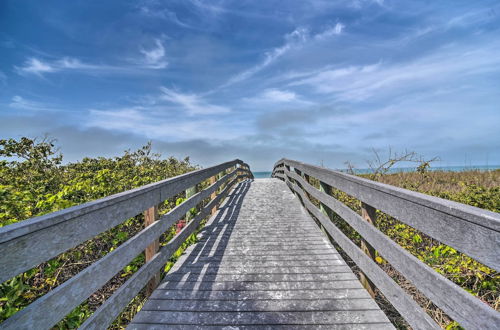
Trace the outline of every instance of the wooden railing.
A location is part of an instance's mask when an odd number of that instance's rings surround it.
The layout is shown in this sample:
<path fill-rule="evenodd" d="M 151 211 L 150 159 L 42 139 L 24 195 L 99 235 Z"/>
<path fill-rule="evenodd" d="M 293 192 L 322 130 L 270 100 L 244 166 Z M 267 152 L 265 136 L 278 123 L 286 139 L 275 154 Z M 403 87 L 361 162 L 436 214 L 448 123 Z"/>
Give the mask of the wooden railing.
<path fill-rule="evenodd" d="M 414 329 L 439 329 L 438 325 L 420 307 L 388 274 L 379 267 L 373 259 L 375 250 L 419 290 L 437 306 L 467 329 L 500 329 L 500 313 L 441 275 L 393 241 L 374 226 L 376 210 L 383 212 L 435 239 L 471 257 L 493 269 L 500 270 L 500 214 L 369 180 L 340 172 L 287 159 L 282 159 L 275 164 L 272 176 L 285 181 L 292 191 L 298 195 L 305 208 L 316 218 L 322 227 L 341 248 L 357 265 L 368 278 L 364 283 L 368 289 L 372 289 L 370 281 L 375 285 Z M 332 187 L 340 190 L 362 202 L 362 216 L 330 195 Z M 351 241 L 331 220 L 334 214 L 338 215 L 362 237 L 361 248 Z M 311 177 L 319 181 L 319 190 L 311 184 Z M 310 196 L 319 202 L 319 208 L 311 201 Z"/>
<path fill-rule="evenodd" d="M 88 329 L 105 329 L 148 283 L 154 287 L 158 283 L 160 271 L 172 255 L 224 198 L 234 184 L 240 179 L 253 177 L 248 165 L 239 160 L 235 160 L 212 167 L 195 171 L 101 199 L 0 228 L 0 283 L 32 268 L 120 224 L 130 218 L 144 212 L 146 227 L 141 231 L 118 247 L 73 277 L 38 299 L 0 324 L 1 329 L 46 329 L 55 325 L 76 307 L 104 285 L 134 259 L 139 254 L 146 250 L 146 263 L 106 300 L 81 327 Z M 159 250 L 158 238 L 188 212 L 209 198 L 211 199 L 177 235 Z M 158 219 L 157 205 L 189 189 L 188 199 Z M 197 193 L 191 189 L 206 180 L 210 180 L 211 185 Z"/>

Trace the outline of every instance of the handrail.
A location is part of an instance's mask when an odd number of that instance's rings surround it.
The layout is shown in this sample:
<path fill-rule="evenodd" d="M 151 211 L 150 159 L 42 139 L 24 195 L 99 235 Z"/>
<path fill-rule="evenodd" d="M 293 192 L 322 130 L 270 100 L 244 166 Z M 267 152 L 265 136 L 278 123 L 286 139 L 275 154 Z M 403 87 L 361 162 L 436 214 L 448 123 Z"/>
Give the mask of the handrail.
<path fill-rule="evenodd" d="M 282 159 L 275 164 L 272 176 L 285 181 L 292 191 L 298 195 L 307 210 L 320 222 L 323 227 L 380 290 L 414 329 L 426 329 L 436 327 L 425 312 L 405 293 L 396 284 L 386 273 L 380 270 L 376 263 L 339 230 L 330 219 L 330 212 L 334 212 L 348 223 L 371 246 L 433 302 L 451 317 L 465 327 L 481 329 L 498 328 L 500 324 L 500 314 L 481 301 L 433 270 L 401 247 L 356 213 L 327 193 L 317 189 L 308 182 L 311 177 L 319 180 L 322 188 L 336 188 L 358 199 L 369 207 L 376 208 L 421 231 L 497 270 L 500 268 L 500 214 L 399 188 L 324 168 L 286 159 Z M 310 201 L 310 195 L 319 201 L 323 212 Z"/>
<path fill-rule="evenodd" d="M 200 223 L 227 194 L 234 184 L 241 178 L 254 178 L 248 165 L 238 159 L 215 166 L 195 171 L 77 206 L 0 228 L 0 282 L 7 280 L 103 232 L 185 190 L 219 174 L 235 168 L 217 180 L 207 188 L 193 195 L 118 247 L 67 281 L 52 290 L 6 320 L 0 325 L 6 329 L 33 328 L 50 328 L 107 282 L 181 218 L 192 208 L 208 198 L 211 200 L 187 226 L 149 260 L 107 300 L 85 324 L 91 328 L 92 320 L 100 319 L 99 327 L 103 327 L 104 322 L 111 323 L 144 286 L 162 267 L 190 234 L 194 232 Z M 221 193 L 216 194 L 217 190 L 225 184 Z"/>

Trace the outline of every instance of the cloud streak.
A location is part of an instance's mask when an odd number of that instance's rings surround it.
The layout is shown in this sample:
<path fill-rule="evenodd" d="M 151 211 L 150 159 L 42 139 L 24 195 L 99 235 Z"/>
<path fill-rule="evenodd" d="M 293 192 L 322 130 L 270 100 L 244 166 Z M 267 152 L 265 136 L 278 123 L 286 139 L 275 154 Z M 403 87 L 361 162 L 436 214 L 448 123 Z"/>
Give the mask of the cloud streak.
<path fill-rule="evenodd" d="M 353 65 L 344 67 L 328 68 L 321 70 L 316 70 L 309 75 L 307 73 L 295 74 L 301 79 L 293 79 L 287 84 L 291 86 L 308 86 L 318 93 L 335 95 L 338 99 L 346 101 L 362 101 L 377 95 L 385 94 L 406 93 L 413 88 L 424 88 L 432 86 L 440 86 L 456 82 L 458 80 L 467 80 L 467 77 L 488 72 L 500 72 L 500 45 L 492 45 L 492 46 L 474 49 L 452 48 L 446 48 L 431 55 L 411 61 L 396 63 L 386 63 L 382 62 L 366 65 Z"/>
<path fill-rule="evenodd" d="M 169 102 L 178 106 L 182 110 L 186 111 L 190 115 L 197 115 L 220 114 L 227 113 L 231 111 L 228 107 L 221 106 L 209 103 L 200 96 L 195 94 L 182 93 L 165 87 L 160 88 L 162 94 L 159 99 Z"/>
<path fill-rule="evenodd" d="M 165 58 L 165 50 L 163 45 L 160 39 L 155 39 L 154 45 L 155 46 L 149 49 L 145 49 L 141 48 L 140 51 L 144 56 L 144 63 L 143 61 L 144 66 L 153 69 L 163 69 L 167 67 L 168 63 Z"/>
<path fill-rule="evenodd" d="M 264 59 L 256 65 L 231 77 L 226 83 L 218 88 L 225 88 L 234 84 L 241 82 L 250 78 L 272 64 L 287 53 L 295 49 L 299 49 L 312 40 L 321 41 L 331 37 L 340 35 L 345 27 L 342 23 L 337 23 L 333 28 L 329 28 L 317 34 L 311 36 L 309 30 L 305 28 L 298 28 L 284 36 L 285 42 L 284 44 L 269 51 L 264 54 Z"/>

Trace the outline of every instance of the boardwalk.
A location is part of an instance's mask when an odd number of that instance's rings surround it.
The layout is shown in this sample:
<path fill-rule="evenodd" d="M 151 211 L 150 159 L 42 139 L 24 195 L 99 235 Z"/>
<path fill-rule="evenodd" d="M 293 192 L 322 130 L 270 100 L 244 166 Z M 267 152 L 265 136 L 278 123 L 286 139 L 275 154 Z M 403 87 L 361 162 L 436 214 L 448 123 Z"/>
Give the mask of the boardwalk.
<path fill-rule="evenodd" d="M 185 329 L 202 328 L 292 328 L 393 329 L 392 325 L 315 223 L 302 207 L 299 201 L 282 181 L 275 179 L 259 179 L 240 183 L 231 194 L 216 216 L 212 217 L 202 233 L 200 241 L 187 250 L 134 319 L 128 329 L 175 328 Z"/>

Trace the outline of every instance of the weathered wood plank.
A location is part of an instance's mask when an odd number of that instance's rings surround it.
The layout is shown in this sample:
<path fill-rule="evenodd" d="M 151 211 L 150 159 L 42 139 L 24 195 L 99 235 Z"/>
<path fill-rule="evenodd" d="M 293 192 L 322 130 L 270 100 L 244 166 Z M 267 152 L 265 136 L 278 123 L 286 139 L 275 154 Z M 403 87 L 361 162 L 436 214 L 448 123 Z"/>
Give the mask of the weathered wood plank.
<path fill-rule="evenodd" d="M 308 290 L 331 289 L 353 289 L 362 287 L 357 279 L 352 280 L 320 281 L 276 281 L 270 282 L 248 281 L 228 281 L 220 282 L 206 281 L 202 280 L 197 282 L 191 281 L 184 282 L 182 281 L 171 281 L 162 283 L 156 290 L 187 290 L 195 292 L 198 291 L 247 291 L 270 290 Z"/>
<path fill-rule="evenodd" d="M 354 324 L 359 323 L 383 323 L 388 321 L 386 317 L 381 310 L 360 310 L 358 311 L 325 311 L 302 312 L 297 311 L 291 312 L 229 312 L 219 312 L 215 313 L 207 312 L 178 312 L 156 311 L 143 311 L 136 316 L 135 322 L 140 323 L 158 323 L 167 325 L 172 324 L 216 325 L 228 325 L 275 324 L 284 324 L 288 325 L 301 324 L 332 324 L 330 325 L 350 323 Z"/>
<path fill-rule="evenodd" d="M 335 326 L 329 325 L 316 325 L 281 325 L 277 324 L 271 325 L 242 325 L 238 326 L 238 330 L 277 330 L 275 329 L 284 330 L 308 330 L 312 329 L 319 330 L 331 330 L 332 328 L 336 330 L 382 330 L 395 329 L 390 323 L 359 323 L 357 324 L 335 324 Z M 228 326 L 214 326 L 192 325 L 168 325 L 168 329 L 177 330 L 227 330 Z M 164 330 L 165 326 L 161 324 L 149 323 L 135 323 L 128 326 L 127 329 L 134 330 Z"/>
<path fill-rule="evenodd" d="M 378 306 L 373 299 L 321 299 L 309 301 L 299 300 L 274 300 L 260 301 L 257 305 L 255 301 L 241 300 L 236 301 L 226 300 L 209 300 L 211 301 L 203 300 L 198 301 L 186 300 L 158 300 L 149 300 L 144 306 L 142 310 L 161 311 L 177 311 L 214 312 L 251 312 L 270 311 L 279 312 L 288 311 L 290 312 L 298 310 L 305 311 L 335 311 L 348 310 L 352 311 L 359 310 L 379 310 Z"/>
<path fill-rule="evenodd" d="M 198 183 L 242 161 L 235 160 L 212 167 L 195 171 L 161 181 L 94 201 L 45 215 L 26 220 L 0 228 L 0 283 L 14 276 L 58 255 L 71 248 L 113 227 L 153 206 Z"/>
<path fill-rule="evenodd" d="M 324 281 L 347 280 L 356 280 L 357 278 L 352 272 L 338 273 L 322 273 L 318 274 L 314 273 L 290 274 L 230 274 L 232 275 L 224 274 L 205 274 L 207 273 L 198 274 L 174 272 L 175 273 L 168 274 L 165 280 L 172 281 L 197 281 L 201 278 L 206 282 L 212 282 L 217 281 L 221 282 L 228 281 L 232 282 L 237 281 L 245 282 L 246 281 L 274 282 L 278 281 L 301 281 L 305 282 L 310 281 Z"/>
<path fill-rule="evenodd" d="M 156 205 L 144 211 L 144 222 L 146 228 L 151 225 L 159 219 L 158 206 Z M 157 252 L 159 248 L 159 240 L 157 237 L 150 245 L 146 247 L 145 254 L 145 260 L 146 262 L 152 259 Z M 158 285 L 160 281 L 160 274 L 159 272 L 153 276 L 147 285 L 146 295 L 150 295 Z"/>
<path fill-rule="evenodd" d="M 151 299 L 174 299 L 214 300 L 266 300 L 279 298 L 283 300 L 290 299 L 312 300 L 321 299 L 344 299 L 371 298 L 364 288 L 357 288 L 355 289 L 341 289 L 319 290 L 295 290 L 283 291 L 277 290 L 273 291 L 269 290 L 253 291 L 198 291 L 194 292 L 189 290 L 183 291 L 179 290 L 173 291 L 163 290 L 165 291 L 156 291 L 152 294 Z"/>
<path fill-rule="evenodd" d="M 303 182 L 303 188 L 315 198 L 323 202 L 328 207 L 340 216 L 375 248 L 392 265 L 418 288 L 424 294 L 455 320 L 468 328 L 477 328 L 487 329 L 491 327 L 500 327 L 500 314 L 496 311 L 438 273 L 390 239 L 376 228 L 363 220 L 358 214 L 331 196 L 327 196 L 310 185 Z"/>

